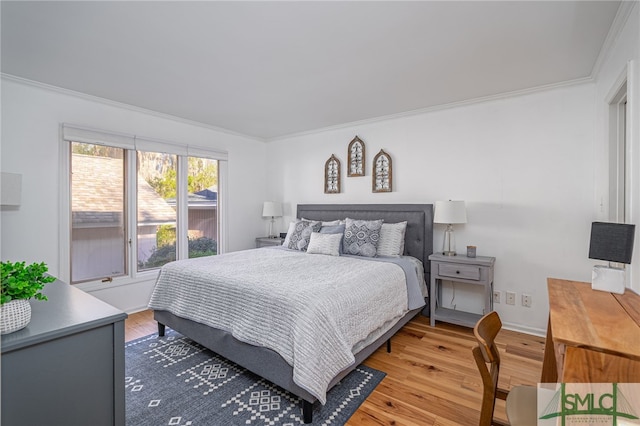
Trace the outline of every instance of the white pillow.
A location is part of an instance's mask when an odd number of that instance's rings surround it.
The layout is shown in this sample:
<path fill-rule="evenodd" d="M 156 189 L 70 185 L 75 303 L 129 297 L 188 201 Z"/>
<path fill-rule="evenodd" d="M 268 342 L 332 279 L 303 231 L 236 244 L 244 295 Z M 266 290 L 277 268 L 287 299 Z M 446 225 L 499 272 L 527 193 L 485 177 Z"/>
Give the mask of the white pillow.
<path fill-rule="evenodd" d="M 307 249 L 307 253 L 312 254 L 321 254 L 335 256 L 340 256 L 339 249 L 343 236 L 342 234 L 322 234 L 314 231 L 311 235 Z"/>
<path fill-rule="evenodd" d="M 321 226 L 336 226 L 344 223 L 344 221 L 339 220 L 336 220 L 332 221 L 323 221 L 321 222 Z M 314 220 L 302 218 L 301 220 L 313 221 Z"/>
<path fill-rule="evenodd" d="M 287 233 L 287 234 L 283 243 L 283 246 L 288 248 L 291 236 L 293 233 L 295 229 L 295 225 L 296 223 L 295 221 L 291 221 Z"/>
<path fill-rule="evenodd" d="M 405 237 L 407 222 L 394 223 L 383 223 L 380 232 L 380 238 L 378 242 L 377 251 L 377 256 L 389 256 L 398 257 L 404 254 Z"/>

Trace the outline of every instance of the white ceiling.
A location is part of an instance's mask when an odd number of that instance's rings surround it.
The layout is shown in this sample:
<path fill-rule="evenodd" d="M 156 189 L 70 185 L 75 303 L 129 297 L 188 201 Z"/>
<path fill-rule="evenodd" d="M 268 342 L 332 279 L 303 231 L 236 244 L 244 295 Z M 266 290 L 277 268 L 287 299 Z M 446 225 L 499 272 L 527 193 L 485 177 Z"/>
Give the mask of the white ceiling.
<path fill-rule="evenodd" d="M 1 1 L 1 68 L 4 73 L 211 125 L 250 136 L 267 139 L 525 89 L 590 77 L 620 4 L 616 1 L 507 1 L 403 2 L 395 1 L 201 2 L 173 1 L 113 2 Z"/>

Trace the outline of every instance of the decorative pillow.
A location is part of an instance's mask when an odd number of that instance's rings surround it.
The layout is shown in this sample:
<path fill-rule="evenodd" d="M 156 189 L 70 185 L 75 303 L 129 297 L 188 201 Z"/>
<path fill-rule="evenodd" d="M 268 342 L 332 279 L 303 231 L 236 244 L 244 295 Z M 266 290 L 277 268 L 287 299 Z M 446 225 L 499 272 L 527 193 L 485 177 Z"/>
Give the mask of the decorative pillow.
<path fill-rule="evenodd" d="M 309 220 L 304 218 L 296 218 L 295 221 L 290 222 L 288 230 L 282 245 L 287 248 L 289 248 L 289 244 L 291 236 L 294 232 L 296 223 L 297 223 L 301 221 L 314 222 L 314 223 L 318 221 Z"/>
<path fill-rule="evenodd" d="M 343 238 L 342 234 L 326 234 L 315 232 L 310 235 L 310 240 L 306 251 L 309 254 L 321 254 L 335 256 L 340 256 L 339 247 Z"/>
<path fill-rule="evenodd" d="M 288 248 L 289 244 L 290 238 L 295 229 L 295 224 L 296 224 L 298 220 L 295 221 L 291 222 L 290 222 L 285 239 L 283 243 L 283 246 L 287 248 Z"/>
<path fill-rule="evenodd" d="M 344 222 L 340 220 L 335 220 L 333 221 L 322 221 L 321 224 L 323 227 L 326 226 L 335 226 L 340 224 Z M 301 220 L 313 221 L 313 220 L 302 218 Z"/>
<path fill-rule="evenodd" d="M 339 224 L 341 225 L 337 225 L 327 226 L 323 225 L 320 230 L 321 235 L 322 234 L 340 234 L 339 254 L 343 254 L 344 253 L 343 248 L 343 244 L 342 240 L 345 229 L 346 226 L 343 224 Z"/>
<path fill-rule="evenodd" d="M 380 237 L 377 248 L 377 256 L 389 256 L 398 257 L 404 254 L 405 236 L 407 221 L 396 223 L 383 223 L 380 232 Z"/>
<path fill-rule="evenodd" d="M 336 234 L 340 233 L 340 234 L 344 233 L 346 227 L 345 224 L 338 224 L 334 225 L 322 225 L 321 230 L 320 228 L 320 233 L 329 234 Z"/>
<path fill-rule="evenodd" d="M 375 257 L 383 220 L 354 220 L 347 217 L 345 232 L 343 242 L 343 249 L 346 254 L 357 255 L 365 257 Z"/>
<path fill-rule="evenodd" d="M 286 247 L 297 250 L 306 251 L 309 241 L 312 232 L 318 232 L 321 227 L 321 222 L 314 222 L 303 220 L 295 222 L 291 234 L 287 233 L 288 244 Z"/>

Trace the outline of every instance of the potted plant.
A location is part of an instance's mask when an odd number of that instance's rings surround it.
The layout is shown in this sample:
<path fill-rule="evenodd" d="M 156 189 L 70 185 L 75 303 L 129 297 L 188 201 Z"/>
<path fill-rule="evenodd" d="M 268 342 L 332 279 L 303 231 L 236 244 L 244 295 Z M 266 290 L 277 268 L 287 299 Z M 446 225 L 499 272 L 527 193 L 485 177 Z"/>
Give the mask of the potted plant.
<path fill-rule="evenodd" d="M 45 274 L 49 269 L 44 262 L 27 265 L 23 262 L 16 262 L 4 261 L 0 263 L 1 280 L 0 303 L 0 334 L 7 334 L 24 328 L 29 322 L 31 318 L 31 307 L 28 299 L 34 298 L 38 300 L 48 300 L 41 292 L 45 285 L 56 280 L 56 278 Z"/>

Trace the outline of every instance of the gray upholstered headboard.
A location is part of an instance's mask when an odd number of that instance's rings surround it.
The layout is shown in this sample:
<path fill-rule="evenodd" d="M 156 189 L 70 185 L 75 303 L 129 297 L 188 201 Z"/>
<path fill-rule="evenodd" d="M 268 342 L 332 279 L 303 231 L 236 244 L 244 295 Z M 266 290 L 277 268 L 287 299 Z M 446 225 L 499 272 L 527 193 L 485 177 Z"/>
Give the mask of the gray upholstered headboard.
<path fill-rule="evenodd" d="M 407 228 L 405 238 L 405 254 L 418 258 L 423 262 L 426 274 L 425 279 L 429 284 L 430 274 L 430 263 L 428 258 L 433 252 L 433 204 L 298 204 L 297 209 L 297 218 L 327 221 L 346 218 L 374 220 L 382 219 L 387 223 L 395 223 L 407 220 Z"/>

